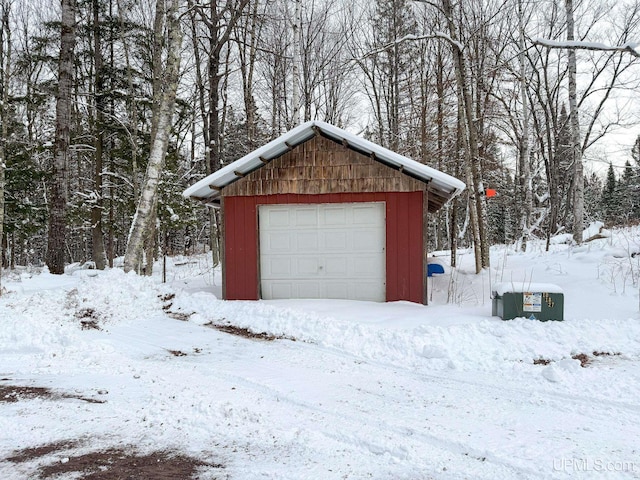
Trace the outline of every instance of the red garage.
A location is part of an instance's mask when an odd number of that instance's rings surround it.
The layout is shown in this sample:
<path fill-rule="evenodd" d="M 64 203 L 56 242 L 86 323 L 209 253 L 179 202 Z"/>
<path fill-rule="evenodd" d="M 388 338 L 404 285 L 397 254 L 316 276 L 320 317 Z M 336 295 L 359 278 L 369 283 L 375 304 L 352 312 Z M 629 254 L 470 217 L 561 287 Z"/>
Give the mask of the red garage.
<path fill-rule="evenodd" d="M 299 126 L 257 150 L 210 175 L 186 190 L 184 195 L 221 209 L 223 221 L 223 295 L 225 299 L 332 298 L 378 301 L 406 300 L 426 304 L 426 213 L 435 211 L 464 189 L 464 184 L 455 178 L 395 153 L 329 124 L 313 121 Z"/>

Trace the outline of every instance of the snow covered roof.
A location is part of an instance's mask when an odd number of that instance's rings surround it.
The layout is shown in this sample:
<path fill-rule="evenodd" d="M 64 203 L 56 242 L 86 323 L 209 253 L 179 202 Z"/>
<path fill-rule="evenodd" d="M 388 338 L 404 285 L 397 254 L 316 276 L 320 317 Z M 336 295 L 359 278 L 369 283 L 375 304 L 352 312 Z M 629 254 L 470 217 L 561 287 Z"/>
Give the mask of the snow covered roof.
<path fill-rule="evenodd" d="M 227 186 L 288 152 L 299 145 L 318 135 L 343 144 L 343 145 L 391 168 L 429 184 L 429 190 L 442 198 L 443 204 L 463 191 L 466 186 L 463 182 L 449 175 L 384 148 L 356 135 L 324 122 L 310 121 L 295 128 L 247 155 L 204 178 L 185 190 L 182 196 L 199 200 L 208 205 L 218 205 L 222 189 Z"/>

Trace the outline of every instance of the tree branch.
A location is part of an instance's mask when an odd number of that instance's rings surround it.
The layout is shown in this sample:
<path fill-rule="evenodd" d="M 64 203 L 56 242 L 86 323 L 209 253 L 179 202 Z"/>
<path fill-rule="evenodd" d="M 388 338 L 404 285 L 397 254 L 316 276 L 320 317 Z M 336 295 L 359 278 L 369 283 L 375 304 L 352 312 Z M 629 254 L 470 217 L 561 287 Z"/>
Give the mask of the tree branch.
<path fill-rule="evenodd" d="M 447 34 L 443 32 L 435 32 L 434 34 L 428 35 L 419 35 L 409 34 L 397 39 L 374 50 L 365 53 L 359 60 L 363 60 L 368 57 L 376 55 L 385 51 L 397 45 L 407 41 L 416 41 L 428 39 L 442 39 L 447 41 L 460 51 L 464 51 L 464 46 L 459 42 L 453 39 Z"/>
<path fill-rule="evenodd" d="M 537 38 L 532 40 L 535 45 L 542 46 L 551 49 L 564 49 L 600 51 L 621 52 L 629 53 L 636 58 L 640 58 L 640 42 L 628 42 L 621 45 L 613 46 L 599 43 L 580 41 L 559 41 Z"/>

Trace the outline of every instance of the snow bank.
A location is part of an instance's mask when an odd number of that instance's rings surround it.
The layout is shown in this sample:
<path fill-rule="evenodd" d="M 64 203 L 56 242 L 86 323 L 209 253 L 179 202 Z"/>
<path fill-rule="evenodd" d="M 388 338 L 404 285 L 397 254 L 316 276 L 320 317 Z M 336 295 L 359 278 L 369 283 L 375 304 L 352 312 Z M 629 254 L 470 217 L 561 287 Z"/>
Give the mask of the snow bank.
<path fill-rule="evenodd" d="M 634 319 L 586 320 L 573 319 L 563 322 L 541 322 L 519 319 L 506 322 L 495 318 L 480 318 L 470 315 L 454 326 L 438 320 L 438 312 L 457 309 L 453 307 L 436 308 L 415 306 L 416 313 L 410 318 L 393 317 L 390 313 L 393 309 L 407 313 L 406 305 L 363 305 L 364 316 L 351 315 L 353 319 L 349 321 L 303 309 L 304 301 L 292 302 L 296 307 L 286 309 L 284 301 L 274 305 L 264 302 L 220 302 L 210 295 L 200 294 L 187 297 L 178 295 L 172 308 L 193 312 L 191 320 L 197 323 L 231 324 L 257 333 L 263 332 L 276 336 L 291 338 L 349 354 L 364 360 L 382 362 L 419 371 L 454 370 L 492 373 L 503 372 L 527 378 L 540 375 L 540 368 L 534 365 L 534 361 L 541 358 L 555 362 L 566 360 L 577 354 L 599 352 L 622 353 L 627 358 L 640 358 L 640 322 Z M 342 308 L 357 309 L 359 302 L 342 302 Z M 379 310 L 382 321 L 372 321 L 371 311 Z M 318 309 L 318 301 L 310 302 L 312 308 Z"/>
<path fill-rule="evenodd" d="M 152 279 L 138 276 L 133 273 L 125 274 L 117 269 L 98 273 L 94 270 L 75 270 L 72 275 L 59 276 L 44 274 L 8 286 L 10 293 L 4 296 L 0 305 L 0 348 L 5 352 L 9 351 L 22 356 L 39 358 L 39 365 L 52 365 L 71 360 L 87 363 L 100 363 L 103 354 L 111 350 L 105 343 L 89 343 L 83 330 L 99 329 L 107 330 L 112 326 L 162 315 L 162 296 L 167 290 Z M 30 365 L 18 357 L 16 369 L 21 372 L 21 364 Z"/>

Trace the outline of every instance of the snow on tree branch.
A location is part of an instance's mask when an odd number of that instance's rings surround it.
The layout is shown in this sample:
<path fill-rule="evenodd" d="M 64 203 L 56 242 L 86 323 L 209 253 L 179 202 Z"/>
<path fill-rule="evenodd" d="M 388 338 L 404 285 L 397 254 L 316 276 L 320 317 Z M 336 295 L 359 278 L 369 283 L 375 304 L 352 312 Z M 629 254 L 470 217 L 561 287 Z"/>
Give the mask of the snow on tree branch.
<path fill-rule="evenodd" d="M 443 32 L 436 32 L 431 35 L 419 35 L 409 34 L 397 39 L 374 50 L 368 52 L 361 57 L 360 60 L 364 60 L 368 57 L 378 54 L 390 49 L 395 45 L 397 45 L 407 41 L 416 41 L 428 39 L 440 39 L 445 40 L 461 51 L 465 48 L 461 43 L 455 40 L 449 35 Z"/>
<path fill-rule="evenodd" d="M 624 44 L 615 46 L 595 42 L 575 41 L 556 41 L 539 38 L 533 40 L 534 44 L 553 49 L 576 49 L 597 51 L 626 52 L 640 59 L 640 42 L 628 42 Z"/>

